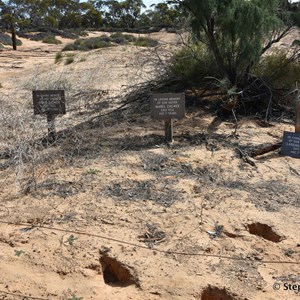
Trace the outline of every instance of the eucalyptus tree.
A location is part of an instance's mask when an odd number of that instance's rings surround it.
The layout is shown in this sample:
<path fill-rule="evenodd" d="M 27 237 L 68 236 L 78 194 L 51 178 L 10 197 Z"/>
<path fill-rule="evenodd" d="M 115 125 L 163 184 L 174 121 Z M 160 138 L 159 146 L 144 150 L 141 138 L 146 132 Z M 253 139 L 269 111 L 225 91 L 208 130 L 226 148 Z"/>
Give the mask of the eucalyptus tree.
<path fill-rule="evenodd" d="M 103 3 L 107 7 L 107 11 L 105 13 L 105 19 L 108 25 L 115 27 L 134 28 L 138 22 L 141 15 L 141 11 L 145 6 L 142 0 L 126 0 L 122 1 L 110 0 Z"/>

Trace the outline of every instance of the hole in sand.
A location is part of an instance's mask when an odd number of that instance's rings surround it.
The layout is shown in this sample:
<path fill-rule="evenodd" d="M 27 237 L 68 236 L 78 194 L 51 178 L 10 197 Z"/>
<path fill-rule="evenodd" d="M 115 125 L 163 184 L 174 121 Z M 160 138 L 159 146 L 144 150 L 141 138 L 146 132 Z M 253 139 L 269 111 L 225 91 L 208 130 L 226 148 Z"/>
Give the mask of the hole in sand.
<path fill-rule="evenodd" d="M 114 286 L 122 286 L 122 287 L 134 284 L 138 285 L 137 281 L 133 275 L 129 267 L 121 263 L 114 258 L 106 256 L 104 256 L 100 258 L 100 260 L 104 281 L 106 284 Z"/>
<path fill-rule="evenodd" d="M 211 286 L 209 286 L 203 290 L 201 297 L 201 300 L 234 300 L 233 296 L 228 292 L 225 288 L 221 289 Z"/>
<path fill-rule="evenodd" d="M 276 243 L 280 242 L 283 238 L 279 235 L 268 225 L 257 222 L 249 225 L 248 226 L 249 233 L 252 234 L 259 236 L 265 239 Z"/>

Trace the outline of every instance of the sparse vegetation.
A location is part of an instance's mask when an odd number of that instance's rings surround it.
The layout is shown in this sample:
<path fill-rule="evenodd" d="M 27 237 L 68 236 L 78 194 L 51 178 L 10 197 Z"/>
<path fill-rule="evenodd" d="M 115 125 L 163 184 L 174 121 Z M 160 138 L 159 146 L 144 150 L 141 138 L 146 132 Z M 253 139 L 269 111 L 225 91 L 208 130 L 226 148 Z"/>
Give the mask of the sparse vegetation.
<path fill-rule="evenodd" d="M 68 244 L 71 246 L 73 246 L 75 241 L 79 238 L 76 238 L 73 234 L 69 236 L 67 240 Z"/>
<path fill-rule="evenodd" d="M 230 23 L 260 13 L 266 8 L 253 10 L 251 4 L 262 5 L 267 2 L 255 0 L 244 1 L 245 8 L 239 9 L 240 0 L 227 1 L 177 0 L 183 4 L 204 8 L 194 10 L 193 35 L 190 39 L 186 31 L 180 38 L 161 32 L 154 35 L 157 41 L 150 39 L 151 35 L 114 33 L 94 38 L 79 38 L 54 55 L 54 47 L 31 42 L 25 45 L 22 52 L 1 51 L 0 115 L 0 183 L 1 187 L 0 224 L 1 269 L 5 270 L 0 289 L 0 297 L 77 300 L 93 298 L 138 299 L 171 297 L 189 299 L 225 299 L 278 298 L 278 291 L 272 292 L 273 282 L 292 282 L 299 262 L 298 220 L 300 205 L 299 165 L 290 157 L 282 157 L 278 151 L 260 158 L 249 157 L 260 143 L 281 143 L 283 130 L 294 130 L 294 110 L 276 106 L 271 124 L 260 118 L 272 111 L 272 105 L 282 94 L 287 96 L 290 105 L 300 93 L 296 84 L 300 79 L 299 41 L 279 43 L 281 47 L 289 47 L 288 51 L 266 51 L 263 55 L 247 58 L 252 45 L 257 55 L 260 45 L 246 37 L 244 46 L 240 38 L 249 32 Z M 40 17 L 48 12 L 48 17 L 36 20 L 58 28 L 86 26 L 97 28 L 101 23 L 132 27 L 141 22 L 140 1 L 31 1 L 0 1 L 0 10 L 18 2 L 15 23 L 23 27 L 28 15 L 36 16 L 30 9 L 32 3 L 43 5 Z M 186 93 L 186 118 L 174 121 L 175 143 L 166 145 L 161 120 L 150 120 L 149 98 L 152 93 Z M 33 114 L 32 90 L 65 89 L 67 114 L 55 116 L 56 138 L 49 139 L 50 118 Z M 167 27 L 184 11 L 187 23 L 193 16 L 187 14 L 190 8 L 157 4 L 143 18 L 144 23 L 148 16 Z M 213 38 L 217 41 L 224 64 L 222 69 L 211 43 Z M 207 38 L 199 27 L 201 21 L 209 25 Z M 91 53 L 79 52 L 112 46 Z M 103 10 L 101 5 L 111 8 L 113 13 Z M 288 280 L 274 279 L 283 274 Z M 233 44 L 227 38 L 238 36 Z M 34 272 L 25 275 L 24 267 Z M 63 17 L 59 11 L 68 7 Z M 211 12 L 202 18 L 206 8 Z M 43 35 L 51 33 L 47 26 Z M 261 39 L 266 47 L 269 40 Z M 129 10 L 135 3 L 137 10 Z M 138 47 L 156 47 L 143 50 Z"/>
<path fill-rule="evenodd" d="M 144 37 L 140 37 L 136 39 L 134 43 L 135 46 L 146 47 L 156 47 L 158 45 L 158 41 L 155 40 L 150 38 Z"/>
<path fill-rule="evenodd" d="M 58 63 L 62 61 L 63 57 L 62 53 L 61 52 L 57 52 L 59 53 L 56 53 L 55 58 L 55 63 Z"/>
<path fill-rule="evenodd" d="M 95 49 L 104 48 L 113 46 L 117 45 L 132 44 L 136 46 L 147 47 L 154 47 L 158 45 L 158 42 L 155 40 L 150 38 L 144 37 L 135 38 L 133 35 L 119 33 L 115 33 L 110 36 L 105 35 L 99 36 L 101 37 L 85 38 L 78 39 L 73 43 L 65 46 L 62 51 L 72 51 L 76 50 L 83 51 L 87 51 Z"/>
<path fill-rule="evenodd" d="M 59 44 L 62 44 L 62 42 L 54 37 L 55 36 L 48 36 L 44 38 L 43 38 L 42 42 L 44 43 L 51 44 L 57 44 L 55 45 Z"/>
<path fill-rule="evenodd" d="M 23 252 L 25 251 L 20 250 L 15 250 L 15 256 L 19 257 L 26 252 Z"/>
<path fill-rule="evenodd" d="M 293 251 L 295 250 L 288 248 L 290 249 L 287 249 L 284 251 L 284 255 L 290 257 L 292 257 L 294 253 L 295 255 L 296 251 Z"/>
<path fill-rule="evenodd" d="M 62 50 L 63 51 L 72 51 L 76 50 L 83 51 L 87 51 L 95 49 L 104 48 L 112 46 L 109 36 L 103 35 L 99 37 L 89 38 L 84 38 L 75 40 L 75 42 L 71 44 L 66 45 Z"/>
<path fill-rule="evenodd" d="M 300 61 L 286 51 L 281 50 L 271 54 L 263 57 L 257 66 L 253 68 L 255 73 L 257 77 L 262 77 L 268 84 L 272 89 L 279 89 L 290 90 L 294 88 L 296 83 L 300 81 Z"/>
<path fill-rule="evenodd" d="M 65 65 L 68 65 L 74 62 L 74 58 L 75 54 L 73 53 L 67 53 L 66 56 Z"/>
<path fill-rule="evenodd" d="M 74 58 L 72 57 L 67 57 L 65 61 L 65 65 L 68 65 L 74 62 Z"/>
<path fill-rule="evenodd" d="M 58 52 L 55 57 L 55 64 L 59 63 L 63 61 L 64 61 L 65 66 L 66 65 L 68 65 L 74 62 L 74 58 L 75 54 L 73 53 L 69 53 L 63 54 L 62 52 Z"/>
<path fill-rule="evenodd" d="M 122 32 L 118 32 L 111 35 L 110 38 L 112 41 L 113 42 L 119 44 L 125 44 L 127 43 L 136 41 L 136 37 L 133 36 L 133 35 L 121 33 Z"/>
<path fill-rule="evenodd" d="M 68 300 L 81 300 L 84 298 L 80 297 L 77 297 L 76 294 L 73 294 L 72 297 L 67 299 Z"/>

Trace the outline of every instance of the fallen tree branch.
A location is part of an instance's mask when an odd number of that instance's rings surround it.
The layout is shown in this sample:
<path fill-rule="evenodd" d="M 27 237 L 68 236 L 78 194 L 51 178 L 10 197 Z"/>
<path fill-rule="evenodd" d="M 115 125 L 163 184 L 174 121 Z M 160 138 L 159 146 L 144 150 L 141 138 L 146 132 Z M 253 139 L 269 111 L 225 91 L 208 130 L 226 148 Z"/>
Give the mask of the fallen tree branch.
<path fill-rule="evenodd" d="M 250 157 L 253 157 L 265 154 L 269 152 L 274 151 L 280 148 L 281 148 L 282 144 L 282 142 L 277 142 L 279 143 L 274 144 L 261 148 L 251 151 L 250 155 L 252 156 Z"/>

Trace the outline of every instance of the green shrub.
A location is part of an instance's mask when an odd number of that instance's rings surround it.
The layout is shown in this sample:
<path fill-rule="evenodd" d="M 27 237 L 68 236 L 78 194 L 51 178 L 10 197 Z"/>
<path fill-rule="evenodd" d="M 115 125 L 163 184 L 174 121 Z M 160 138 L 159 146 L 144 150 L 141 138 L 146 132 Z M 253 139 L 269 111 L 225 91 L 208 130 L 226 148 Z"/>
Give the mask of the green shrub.
<path fill-rule="evenodd" d="M 42 42 L 44 43 L 51 44 L 62 44 L 62 43 L 61 41 L 56 39 L 55 36 L 48 36 L 44 38 L 43 38 Z"/>
<path fill-rule="evenodd" d="M 65 60 L 65 65 L 68 65 L 74 62 L 74 58 L 72 57 L 67 57 L 66 62 Z"/>
<path fill-rule="evenodd" d="M 61 52 L 57 52 L 59 53 L 56 53 L 55 58 L 55 63 L 57 63 L 61 61 L 63 57 L 62 53 Z"/>
<path fill-rule="evenodd" d="M 130 42 L 135 42 L 136 40 L 136 39 L 133 35 L 120 33 L 119 32 L 111 35 L 110 37 L 112 41 L 118 44 L 126 44 Z"/>
<path fill-rule="evenodd" d="M 195 84 L 203 82 L 205 77 L 214 77 L 218 78 L 219 74 L 217 66 L 215 61 L 213 57 L 206 47 L 202 44 L 196 44 L 190 41 L 187 46 L 174 53 L 171 63 L 170 70 L 172 75 L 183 79 L 191 83 Z"/>
<path fill-rule="evenodd" d="M 135 46 L 146 47 L 154 47 L 158 45 L 158 41 L 155 40 L 150 38 L 143 37 L 139 37 L 139 39 L 138 37 L 134 43 Z"/>
<path fill-rule="evenodd" d="M 64 51 L 72 51 L 77 50 L 74 44 L 68 44 L 61 50 Z"/>
<path fill-rule="evenodd" d="M 73 44 L 69 44 L 65 46 L 62 50 L 63 51 L 72 51 L 76 50 L 85 51 L 113 46 L 112 45 L 109 37 L 105 35 L 101 35 L 103 36 L 91 38 L 79 39 L 75 40 Z"/>
<path fill-rule="evenodd" d="M 281 89 L 288 89 L 293 88 L 296 82 L 300 83 L 300 61 L 295 60 L 291 60 L 288 56 L 287 52 L 282 50 L 276 53 L 263 57 L 257 66 L 253 70 L 256 76 L 263 78 L 272 88 Z"/>

